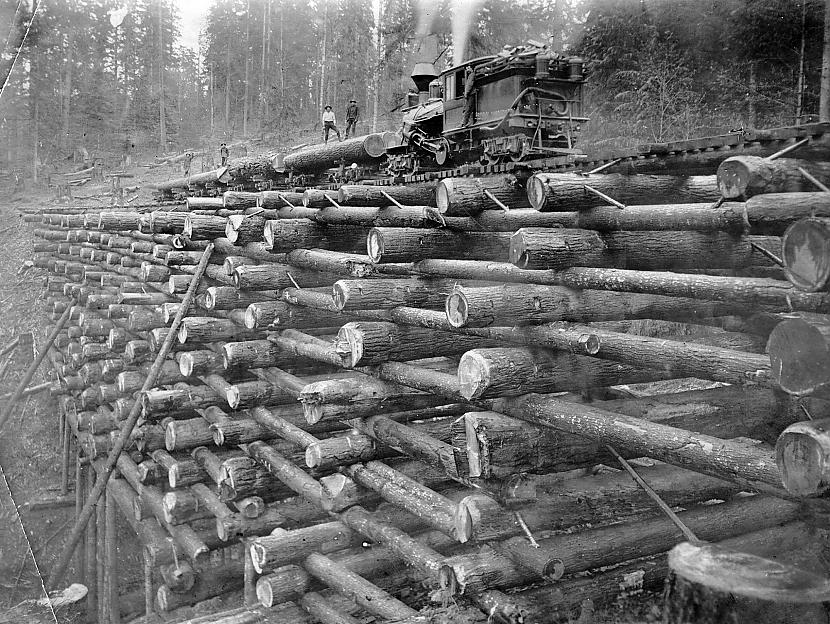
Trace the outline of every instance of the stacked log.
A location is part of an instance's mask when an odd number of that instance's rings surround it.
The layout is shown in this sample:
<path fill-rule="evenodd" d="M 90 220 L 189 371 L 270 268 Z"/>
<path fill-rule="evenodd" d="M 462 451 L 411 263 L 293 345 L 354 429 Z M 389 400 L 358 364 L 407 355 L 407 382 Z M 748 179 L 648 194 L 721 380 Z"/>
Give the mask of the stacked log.
<path fill-rule="evenodd" d="M 231 617 L 266 617 L 281 621 L 419 621 L 437 614 L 453 621 L 534 621 L 549 613 L 567 620 L 576 595 L 605 599 L 636 577 L 653 587 L 669 569 L 664 555 L 684 538 L 619 466 L 617 456 L 637 461 L 637 471 L 702 539 L 769 555 L 776 545 L 804 541 L 804 498 L 813 512 L 827 512 L 821 498 L 830 486 L 830 446 L 822 419 L 830 416 L 830 350 L 826 319 L 830 302 L 823 284 L 826 207 L 818 196 L 788 187 L 712 207 L 715 178 L 539 173 L 530 178 L 445 179 L 436 188 L 364 186 L 306 193 L 226 191 L 221 206 L 195 202 L 150 213 L 43 214 L 34 263 L 47 270 L 46 304 L 53 319 L 68 311 L 70 321 L 49 355 L 59 384 L 65 474 L 75 460 L 79 497 L 137 401 L 143 415 L 108 487 L 107 509 L 123 514 L 145 553 L 146 604 L 162 614 L 214 599 L 240 611 Z M 154 389 L 135 395 L 172 322 L 207 242 L 216 247 Z M 298 171 L 332 164 L 312 148 L 285 158 Z M 366 148 L 363 138 L 330 145 L 329 151 Z M 96 560 L 96 541 L 89 532 L 86 562 Z M 411 592 L 413 582 L 423 583 L 428 593 Z M 87 564 L 87 586 L 98 586 Z M 609 205 L 594 190 L 625 206 Z"/>

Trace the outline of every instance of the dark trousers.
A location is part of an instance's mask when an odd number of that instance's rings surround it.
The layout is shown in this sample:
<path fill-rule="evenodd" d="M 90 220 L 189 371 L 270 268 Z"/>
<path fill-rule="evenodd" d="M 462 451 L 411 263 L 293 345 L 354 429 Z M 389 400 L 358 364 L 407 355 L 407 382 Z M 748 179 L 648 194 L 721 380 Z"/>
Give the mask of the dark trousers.
<path fill-rule="evenodd" d="M 350 128 L 352 132 L 352 136 L 356 136 L 356 127 L 357 119 L 348 118 L 346 121 L 345 138 L 349 138 Z"/>
<path fill-rule="evenodd" d="M 337 136 L 338 140 L 341 140 L 341 136 L 339 130 L 333 122 L 324 122 L 324 127 L 323 131 L 324 137 L 324 141 L 327 142 L 329 137 L 329 131 L 334 130 Z"/>

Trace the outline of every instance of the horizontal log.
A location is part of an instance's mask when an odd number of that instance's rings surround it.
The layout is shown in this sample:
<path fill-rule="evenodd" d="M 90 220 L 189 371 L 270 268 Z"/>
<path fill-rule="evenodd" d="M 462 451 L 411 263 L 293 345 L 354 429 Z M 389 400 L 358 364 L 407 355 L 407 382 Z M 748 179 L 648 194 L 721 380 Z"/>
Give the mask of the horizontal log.
<path fill-rule="evenodd" d="M 511 238 L 508 233 L 494 232 L 473 232 L 465 233 L 442 230 L 428 230 L 413 228 L 376 228 L 369 229 L 366 241 L 367 254 L 373 263 L 414 262 L 426 257 L 434 258 L 477 259 L 502 258 L 507 256 L 511 243 Z"/>
<path fill-rule="evenodd" d="M 725 199 L 747 198 L 760 194 L 809 191 L 815 187 L 799 172 L 800 167 L 824 183 L 830 182 L 830 168 L 827 164 L 788 158 L 769 159 L 750 155 L 739 155 L 727 158 L 718 166 L 717 177 L 718 188 Z"/>
<path fill-rule="evenodd" d="M 461 177 L 457 178 L 445 178 L 439 181 L 435 193 L 435 204 L 439 213 L 449 216 L 474 215 L 486 210 L 501 210 L 503 204 L 512 209 L 520 209 L 530 207 L 524 185 L 524 181 L 513 175 L 499 175 L 495 176 L 472 178 Z"/>
<path fill-rule="evenodd" d="M 482 287 L 461 287 L 456 284 L 444 303 L 447 320 L 452 327 L 485 327 L 491 325 L 517 326 L 564 320 L 584 322 L 645 318 L 679 321 L 740 313 L 744 308 L 734 305 L 688 298 L 594 290 L 579 290 L 563 287 L 504 284 L 500 286 Z"/>
<path fill-rule="evenodd" d="M 337 201 L 340 205 L 354 207 L 378 207 L 383 208 L 394 204 L 387 196 L 391 197 L 400 204 L 408 206 L 435 206 L 435 183 L 430 183 L 393 186 L 351 185 L 342 185 L 338 191 Z"/>
<path fill-rule="evenodd" d="M 779 496 L 785 495 L 780 485 L 781 479 L 772 452 L 741 442 L 735 442 L 693 433 L 685 430 L 587 406 L 570 403 L 557 398 L 530 395 L 503 401 L 499 409 L 510 415 L 542 426 L 580 435 L 612 445 L 616 449 L 650 457 L 724 479 Z"/>
<path fill-rule="evenodd" d="M 725 439 L 743 436 L 774 442 L 782 428 L 800 419 L 803 414 L 795 401 L 784 401 L 771 390 L 758 390 L 736 387 L 722 387 L 705 390 L 680 392 L 647 397 L 597 401 L 590 404 L 596 408 Z M 456 448 L 466 449 L 470 476 L 499 477 L 523 472 L 566 471 L 601 463 L 614 463 L 614 459 L 601 444 L 550 430 L 493 412 L 469 412 L 464 419 L 453 425 L 453 443 Z M 814 412 L 820 416 L 826 415 L 826 409 Z"/>
<path fill-rule="evenodd" d="M 768 264 L 768 260 L 752 247 L 753 243 L 777 254 L 781 241 L 775 237 L 735 236 L 723 233 L 662 231 L 658 232 L 612 232 L 601 234 L 587 230 L 524 228 L 515 233 L 511 239 L 509 254 L 510 262 L 521 268 L 534 269 L 558 269 L 575 266 L 654 270 L 659 269 L 738 268 Z"/>
<path fill-rule="evenodd" d="M 584 187 L 589 186 L 623 204 L 650 204 L 715 201 L 720 197 L 715 176 L 628 175 L 618 174 L 599 174 L 586 177 L 572 173 L 547 173 L 541 172 L 531 176 L 527 183 L 527 198 L 534 209 L 542 211 L 559 211 L 580 210 L 608 204 L 607 200 L 589 191 Z"/>
<path fill-rule="evenodd" d="M 385 155 L 385 145 L 381 134 L 370 134 L 329 144 L 310 146 L 298 151 L 286 155 L 284 161 L 285 168 L 299 173 L 317 173 L 329 168 L 338 166 L 342 162 L 347 164 L 356 163 L 360 165 L 369 165 L 374 164 Z"/>
<path fill-rule="evenodd" d="M 431 357 L 437 352 L 445 356 L 484 346 L 487 341 L 476 336 L 463 336 L 429 329 L 397 325 L 393 323 L 360 321 L 347 323 L 338 331 L 335 347 L 343 359 L 343 366 L 350 369 L 359 366 L 369 366 L 388 361 L 405 361 Z"/>
<path fill-rule="evenodd" d="M 454 593 L 491 588 L 503 589 L 532 582 L 556 569 L 573 573 L 615 564 L 631 559 L 666 552 L 678 541 L 678 530 L 672 521 L 663 515 L 644 521 L 640 520 L 609 527 L 539 540 L 539 547 L 536 552 L 527 551 L 523 544 L 531 545 L 525 540 L 516 540 L 501 547 L 511 549 L 510 556 L 504 554 L 493 556 L 492 552 L 470 555 L 457 555 L 446 559 L 441 571 L 442 585 Z M 705 506 L 678 514 L 685 524 L 702 539 L 715 541 L 796 520 L 799 507 L 794 503 L 770 497 L 753 497 L 738 501 Z M 546 561 L 541 570 L 533 564 Z"/>
<path fill-rule="evenodd" d="M 327 286 L 333 283 L 338 277 L 328 274 L 322 274 L 316 271 L 311 271 L 276 263 L 268 263 L 259 265 L 243 265 L 234 269 L 232 276 L 236 287 L 240 289 L 259 290 L 274 290 L 278 291 L 286 288 L 298 286 L 305 288 L 310 287 Z"/>

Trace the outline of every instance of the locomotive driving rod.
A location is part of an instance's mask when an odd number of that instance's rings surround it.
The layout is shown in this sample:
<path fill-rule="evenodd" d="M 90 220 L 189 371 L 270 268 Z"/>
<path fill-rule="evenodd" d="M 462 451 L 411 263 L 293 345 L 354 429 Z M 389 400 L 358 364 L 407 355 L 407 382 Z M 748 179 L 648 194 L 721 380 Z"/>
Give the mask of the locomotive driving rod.
<path fill-rule="evenodd" d="M 103 470 L 99 473 L 95 484 L 78 516 L 69 538 L 62 551 L 49 578 L 48 585 L 49 589 L 56 589 L 63 579 L 76 547 L 91 517 L 95 511 L 95 507 L 99 499 L 105 491 L 107 483 L 114 470 L 117 461 L 132 433 L 141 413 L 141 402 L 136 400 L 117 440 L 109 454 Z M 164 362 L 172 347 L 173 341 L 176 337 L 178 328 L 196 293 L 197 287 L 203 275 L 214 248 L 211 242 L 205 249 L 169 331 L 140 391 L 144 393 L 153 387 Z"/>

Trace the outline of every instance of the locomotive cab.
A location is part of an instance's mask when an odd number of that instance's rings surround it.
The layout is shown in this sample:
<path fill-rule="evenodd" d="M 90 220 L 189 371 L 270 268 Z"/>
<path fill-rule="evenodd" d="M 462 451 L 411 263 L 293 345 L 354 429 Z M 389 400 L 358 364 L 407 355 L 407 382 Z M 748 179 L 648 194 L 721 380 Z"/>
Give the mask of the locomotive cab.
<path fill-rule="evenodd" d="M 506 158 L 517 161 L 532 157 L 571 153 L 583 123 L 587 121 L 582 112 L 582 102 L 584 79 L 581 60 L 575 57 L 563 57 L 540 48 L 530 49 L 517 48 L 494 56 L 474 59 L 444 72 L 440 76 L 444 89 L 444 112 L 443 137 L 448 140 L 454 151 L 477 153 L 482 162 L 493 163 Z"/>

